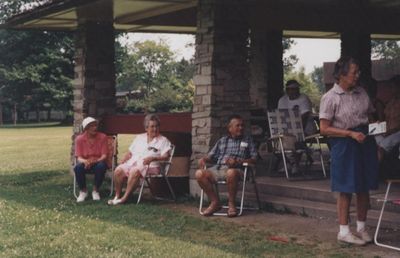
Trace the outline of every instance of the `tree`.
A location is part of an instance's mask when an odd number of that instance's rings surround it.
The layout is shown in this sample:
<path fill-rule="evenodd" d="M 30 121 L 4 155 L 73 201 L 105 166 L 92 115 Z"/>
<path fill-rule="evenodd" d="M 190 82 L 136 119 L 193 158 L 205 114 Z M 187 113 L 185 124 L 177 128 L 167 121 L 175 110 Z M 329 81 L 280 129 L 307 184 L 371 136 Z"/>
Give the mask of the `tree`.
<path fill-rule="evenodd" d="M 323 81 L 323 67 L 314 67 L 314 69 L 311 73 L 310 75 L 313 82 L 317 87 L 321 93 L 324 93 L 326 89 L 325 90 L 325 85 Z"/>
<path fill-rule="evenodd" d="M 4 0 L 0 2 L 0 23 L 4 22 L 7 19 L 11 17 L 11 16 L 35 7 L 51 2 L 51 0 Z"/>
<path fill-rule="evenodd" d="M 65 33 L 34 31 L 25 32 L 17 31 L 4 30 L 0 32 L 0 81 L 4 87 L 2 91 L 2 97 L 8 99 L 12 105 L 18 104 L 17 109 L 20 113 L 25 111 L 34 110 L 50 110 L 55 108 L 66 111 L 71 109 L 70 102 L 72 98 L 72 89 L 71 80 L 73 76 L 73 44 L 72 35 Z"/>
<path fill-rule="evenodd" d="M 191 80 L 194 74 L 195 68 L 193 60 L 187 60 L 183 59 L 179 61 L 174 60 L 175 55 L 164 42 L 145 41 L 134 43 L 131 47 L 126 50 L 119 50 L 116 52 L 127 53 L 117 58 L 121 68 L 117 76 L 117 90 L 132 91 L 139 91 L 143 93 L 145 99 L 135 99 L 129 101 L 126 109 L 127 112 L 136 112 L 151 111 L 155 112 L 184 111 L 188 111 L 192 108 L 194 89 L 193 83 Z"/>
<path fill-rule="evenodd" d="M 393 40 L 372 40 L 371 43 L 373 57 L 378 58 L 390 60 L 400 59 L 400 45 L 399 41 Z"/>
<path fill-rule="evenodd" d="M 284 73 L 286 73 L 292 71 L 295 65 L 297 64 L 298 60 L 297 56 L 295 55 L 289 55 L 288 57 L 284 57 L 283 59 L 283 63 Z M 283 54 L 289 50 L 295 43 L 293 39 L 289 38 L 283 38 L 282 44 L 283 46 Z"/>

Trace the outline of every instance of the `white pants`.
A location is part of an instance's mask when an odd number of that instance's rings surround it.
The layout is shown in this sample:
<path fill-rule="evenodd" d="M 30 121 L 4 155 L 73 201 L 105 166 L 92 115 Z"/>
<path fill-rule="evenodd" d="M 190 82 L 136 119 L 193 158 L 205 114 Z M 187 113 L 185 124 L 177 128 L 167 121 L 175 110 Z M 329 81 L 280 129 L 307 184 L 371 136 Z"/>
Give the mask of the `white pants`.
<path fill-rule="evenodd" d="M 385 150 L 386 152 L 390 152 L 391 151 L 397 146 L 400 144 L 400 131 L 397 132 L 387 136 L 379 135 L 375 136 L 375 139 L 378 145 L 379 146 Z"/>

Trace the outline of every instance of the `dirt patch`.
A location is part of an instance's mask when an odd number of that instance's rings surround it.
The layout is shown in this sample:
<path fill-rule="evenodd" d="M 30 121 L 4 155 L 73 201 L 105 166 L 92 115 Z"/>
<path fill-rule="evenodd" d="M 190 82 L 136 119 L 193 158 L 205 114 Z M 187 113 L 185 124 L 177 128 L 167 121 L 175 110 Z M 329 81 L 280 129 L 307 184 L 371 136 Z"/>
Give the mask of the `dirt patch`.
<path fill-rule="evenodd" d="M 270 241 L 278 241 L 284 243 L 289 241 L 297 243 L 302 245 L 315 247 L 321 251 L 320 255 L 324 258 L 324 252 L 334 253 L 349 254 L 349 256 L 374 257 L 400 257 L 400 252 L 381 247 L 371 244 L 361 247 L 338 243 L 336 237 L 338 230 L 338 225 L 336 221 L 323 218 L 317 218 L 303 217 L 298 215 L 286 214 L 279 214 L 267 212 L 252 212 L 254 211 L 245 212 L 242 216 L 234 218 L 220 217 L 215 216 L 206 218 L 199 215 L 198 208 L 188 204 L 167 204 L 172 209 L 182 211 L 191 215 L 217 221 L 222 221 L 229 223 L 237 224 L 260 233 L 264 231 L 268 232 L 266 238 Z M 371 235 L 375 232 L 375 228 L 368 228 Z M 352 225 L 352 229 L 355 229 L 355 225 Z"/>

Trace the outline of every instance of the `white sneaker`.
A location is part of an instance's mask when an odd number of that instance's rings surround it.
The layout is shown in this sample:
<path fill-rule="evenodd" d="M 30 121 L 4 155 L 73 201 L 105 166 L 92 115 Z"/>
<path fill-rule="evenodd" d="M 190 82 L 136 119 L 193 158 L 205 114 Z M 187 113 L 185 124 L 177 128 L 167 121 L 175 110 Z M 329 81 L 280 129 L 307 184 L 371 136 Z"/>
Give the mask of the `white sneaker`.
<path fill-rule="evenodd" d="M 338 234 L 337 239 L 339 241 L 352 244 L 359 245 L 364 245 L 367 243 L 362 239 L 361 239 L 354 235 L 350 232 L 349 233 L 344 235 Z"/>
<path fill-rule="evenodd" d="M 357 236 L 361 239 L 365 241 L 367 243 L 368 243 L 372 242 L 372 238 L 371 237 L 367 231 L 366 229 L 362 229 L 362 230 L 357 232 Z"/>
<path fill-rule="evenodd" d="M 82 202 L 87 198 L 88 194 L 87 192 L 80 191 L 77 200 L 78 203 Z"/>
<path fill-rule="evenodd" d="M 99 201 L 101 199 L 100 196 L 99 192 L 95 191 L 92 191 L 92 197 L 94 201 Z"/>

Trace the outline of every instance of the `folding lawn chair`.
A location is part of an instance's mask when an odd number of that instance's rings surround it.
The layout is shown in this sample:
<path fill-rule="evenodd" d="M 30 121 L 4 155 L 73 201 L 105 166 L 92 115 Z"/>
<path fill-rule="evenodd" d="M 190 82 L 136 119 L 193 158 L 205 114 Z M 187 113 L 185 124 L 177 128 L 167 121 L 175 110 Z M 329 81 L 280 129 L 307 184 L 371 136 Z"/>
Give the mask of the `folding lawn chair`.
<path fill-rule="evenodd" d="M 260 200 L 256 182 L 255 177 L 255 168 L 247 163 L 243 163 L 243 168 L 244 170 L 242 180 L 241 178 L 242 184 L 240 206 L 237 207 L 239 210 L 238 216 L 240 216 L 242 213 L 244 209 L 249 210 L 260 210 L 261 208 Z M 244 199 L 246 188 L 247 182 L 250 181 L 253 183 L 257 201 L 258 208 L 246 207 L 244 207 Z M 202 216 L 203 214 L 204 190 L 201 190 L 200 199 L 199 212 Z M 219 185 L 225 185 L 227 184 L 226 180 L 218 180 L 215 185 L 216 191 L 219 197 L 220 194 L 219 191 Z M 217 212 L 213 214 L 215 215 L 220 216 L 228 216 L 227 212 Z M 221 207 L 224 209 L 227 209 L 228 207 L 229 206 L 225 205 Z"/>
<path fill-rule="evenodd" d="M 400 179 L 388 179 L 387 182 L 387 186 L 385 196 L 383 200 L 379 200 L 383 202 L 376 229 L 374 237 L 374 241 L 376 245 L 387 248 L 393 249 L 399 251 L 400 251 L 400 247 L 395 246 L 378 242 L 378 237 L 384 212 L 386 204 L 399 205 L 400 205 L 400 198 L 394 199 L 390 199 L 389 196 L 390 191 L 392 184 L 400 184 Z"/>
<path fill-rule="evenodd" d="M 320 142 L 319 140 L 320 134 L 315 134 L 305 137 L 304 134 L 301 116 L 298 110 L 284 109 L 276 109 L 276 110 L 267 112 L 270 134 L 270 140 L 272 143 L 274 155 L 278 158 L 277 168 L 282 159 L 287 179 L 289 179 L 288 165 L 287 164 L 289 159 L 288 155 L 301 155 L 305 153 L 307 157 L 306 166 L 311 165 L 311 155 L 315 150 L 319 153 L 321 162 L 322 170 L 324 177 L 326 177 L 325 169 Z M 316 149 L 311 145 L 316 142 Z"/>
<path fill-rule="evenodd" d="M 169 171 L 172 164 L 172 160 L 174 153 L 175 149 L 175 145 L 171 144 L 170 156 L 169 157 L 168 161 L 159 162 L 161 166 L 160 167 L 161 170 L 159 174 L 153 174 L 147 173 L 144 179 L 142 180 L 138 198 L 137 203 L 138 205 L 140 201 L 142 196 L 145 185 L 146 183 L 146 187 L 149 188 L 151 193 L 153 192 L 151 188 L 151 182 L 150 184 L 151 179 L 156 178 L 163 178 L 165 181 L 168 187 L 170 193 L 173 200 L 176 201 L 176 196 L 170 183 L 168 176 Z M 160 197 L 154 196 L 158 199 L 166 199 Z"/>
<path fill-rule="evenodd" d="M 112 196 L 114 188 L 114 172 L 117 162 L 117 136 L 115 135 L 114 135 L 107 136 L 108 153 L 106 161 L 108 168 L 106 172 L 106 177 L 110 178 L 111 183 L 110 184 L 110 196 Z M 77 198 L 79 193 L 76 180 L 76 176 L 74 172 L 73 174 L 73 193 L 76 198 Z M 77 163 L 77 159 L 75 156 L 73 166 L 74 168 Z M 94 176 L 89 174 L 85 176 L 90 176 Z"/>

